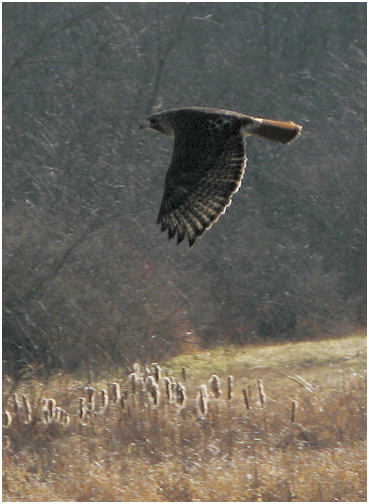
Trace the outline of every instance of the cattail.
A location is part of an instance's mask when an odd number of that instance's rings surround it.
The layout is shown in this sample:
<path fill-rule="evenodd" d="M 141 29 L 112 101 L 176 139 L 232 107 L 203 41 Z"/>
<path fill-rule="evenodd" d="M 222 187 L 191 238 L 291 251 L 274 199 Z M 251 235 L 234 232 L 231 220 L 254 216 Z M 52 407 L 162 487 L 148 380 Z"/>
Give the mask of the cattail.
<path fill-rule="evenodd" d="M 121 396 L 120 387 L 119 383 L 111 383 L 110 386 L 110 400 L 115 403 L 120 401 Z"/>
<path fill-rule="evenodd" d="M 152 389 L 151 396 L 153 403 L 156 407 L 159 403 L 160 399 L 161 392 L 160 394 L 160 389 L 158 383 L 155 382 Z"/>
<path fill-rule="evenodd" d="M 176 403 L 180 408 L 184 408 L 187 400 L 186 388 L 184 385 L 177 381 L 175 390 L 176 394 L 175 396 L 176 398 Z"/>
<path fill-rule="evenodd" d="M 176 378 L 172 377 L 170 377 L 171 383 L 171 388 L 173 399 L 174 402 L 176 399 L 176 391 L 178 380 Z"/>
<path fill-rule="evenodd" d="M 4 428 L 8 428 L 11 426 L 12 422 L 12 417 L 10 412 L 6 410 L 4 410 L 3 413 L 3 426 Z"/>
<path fill-rule="evenodd" d="M 173 395 L 171 379 L 169 377 L 165 377 L 164 380 L 164 384 L 165 396 L 169 404 L 173 402 Z"/>
<path fill-rule="evenodd" d="M 233 377 L 234 376 L 230 375 L 228 377 L 228 385 L 227 396 L 228 400 L 231 400 L 233 395 L 233 384 L 234 382 Z"/>
<path fill-rule="evenodd" d="M 246 390 L 249 403 L 251 409 L 252 397 L 252 388 L 251 384 L 248 384 Z"/>
<path fill-rule="evenodd" d="M 133 396 L 136 392 L 137 376 L 138 375 L 134 372 L 133 372 L 129 374 L 128 379 L 131 384 L 132 390 L 132 392 Z"/>
<path fill-rule="evenodd" d="M 47 399 L 46 400 L 46 406 L 48 410 L 49 417 L 49 421 L 55 418 L 55 413 L 56 403 L 55 399 L 51 398 Z"/>
<path fill-rule="evenodd" d="M 19 401 L 18 396 L 16 393 L 13 393 L 14 409 L 14 415 L 17 419 L 19 417 L 21 410 L 22 409 Z"/>
<path fill-rule="evenodd" d="M 23 410 L 24 408 L 25 418 L 25 423 L 30 424 L 32 421 L 32 410 L 28 397 L 24 394 L 22 394 Z"/>
<path fill-rule="evenodd" d="M 159 384 L 161 380 L 161 368 L 157 363 L 153 363 L 152 366 L 152 372 L 157 384 Z"/>
<path fill-rule="evenodd" d="M 292 400 L 291 413 L 291 423 L 294 423 L 295 419 L 295 415 L 298 404 L 298 402 L 294 400 Z"/>
<path fill-rule="evenodd" d="M 213 374 L 208 383 L 209 383 L 209 390 L 216 399 L 220 399 L 219 398 L 222 393 L 220 384 L 220 380 L 218 376 Z"/>
<path fill-rule="evenodd" d="M 60 423 L 64 426 L 68 426 L 70 423 L 70 417 L 68 413 L 68 412 L 63 409 L 61 409 L 60 414 Z"/>
<path fill-rule="evenodd" d="M 86 418 L 86 405 L 85 407 L 86 401 L 84 397 L 80 397 L 79 399 L 78 397 L 78 405 L 77 416 L 80 422 L 82 423 Z"/>
<path fill-rule="evenodd" d="M 266 404 L 266 396 L 263 385 L 260 379 L 257 379 L 257 386 L 258 390 L 259 402 L 261 408 L 264 408 Z"/>
<path fill-rule="evenodd" d="M 132 389 L 132 393 L 134 396 L 139 389 L 140 391 L 143 387 L 143 378 L 138 374 L 134 372 L 129 375 L 129 380 L 131 384 Z"/>
<path fill-rule="evenodd" d="M 198 391 L 196 399 L 196 405 L 199 418 L 200 417 L 206 417 L 208 412 L 208 404 L 209 400 L 208 393 L 206 385 L 201 385 L 198 389 Z"/>
<path fill-rule="evenodd" d="M 133 364 L 133 372 L 137 374 L 139 377 L 141 373 L 141 368 L 140 364 L 136 362 L 136 363 Z"/>
<path fill-rule="evenodd" d="M 108 410 L 109 404 L 109 397 L 108 393 L 106 389 L 102 389 L 101 391 L 100 389 L 101 407 L 100 414 L 106 414 Z"/>
<path fill-rule="evenodd" d="M 249 398 L 246 390 L 246 389 L 243 389 L 243 393 L 245 405 L 248 411 L 250 408 Z"/>
<path fill-rule="evenodd" d="M 87 392 L 87 397 L 88 397 L 87 401 L 87 405 L 86 407 L 89 412 L 92 413 L 95 411 L 95 389 L 89 385 L 85 387 L 85 391 Z"/>
<path fill-rule="evenodd" d="M 142 370 L 142 374 L 145 381 L 151 374 L 151 371 L 148 365 L 145 365 Z"/>
<path fill-rule="evenodd" d="M 150 396 L 151 393 L 155 382 L 155 380 L 153 376 L 148 376 L 145 383 L 146 387 L 146 390 Z"/>
<path fill-rule="evenodd" d="M 58 423 L 61 423 L 62 409 L 63 408 L 57 407 L 55 409 L 55 414 L 54 421 Z"/>
<path fill-rule="evenodd" d="M 48 406 L 48 399 L 43 398 L 43 404 L 41 414 L 43 423 L 48 424 L 50 421 L 50 412 Z"/>
<path fill-rule="evenodd" d="M 139 396 L 139 403 L 141 407 L 146 406 L 148 401 L 148 394 L 147 390 L 144 385 L 144 383 L 142 380 L 142 386 L 140 386 L 138 390 Z"/>
<path fill-rule="evenodd" d="M 159 386 L 154 377 L 155 376 L 148 376 L 146 383 L 146 390 L 149 398 L 151 402 L 155 405 L 157 405 L 159 400 L 160 394 Z"/>

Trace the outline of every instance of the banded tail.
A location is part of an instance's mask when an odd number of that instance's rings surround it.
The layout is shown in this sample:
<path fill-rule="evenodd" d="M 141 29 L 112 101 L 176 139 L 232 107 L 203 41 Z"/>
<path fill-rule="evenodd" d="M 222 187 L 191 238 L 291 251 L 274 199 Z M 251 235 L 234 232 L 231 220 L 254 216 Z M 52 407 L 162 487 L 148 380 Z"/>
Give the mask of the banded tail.
<path fill-rule="evenodd" d="M 252 127 L 246 129 L 247 133 L 255 135 L 265 139 L 286 144 L 291 142 L 297 138 L 301 133 L 302 126 L 296 124 L 290 121 L 278 121 L 259 118 L 255 118 Z"/>

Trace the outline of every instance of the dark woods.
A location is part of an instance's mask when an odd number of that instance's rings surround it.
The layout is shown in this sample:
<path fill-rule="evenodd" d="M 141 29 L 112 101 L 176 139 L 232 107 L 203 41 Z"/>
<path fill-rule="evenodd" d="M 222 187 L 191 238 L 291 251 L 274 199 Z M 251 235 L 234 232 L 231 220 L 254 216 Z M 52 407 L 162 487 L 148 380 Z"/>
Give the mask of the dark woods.
<path fill-rule="evenodd" d="M 366 157 L 365 150 L 366 98 L 365 79 L 366 3 L 189 3 L 4 3 L 3 10 L 3 350 L 4 372 L 19 376 L 31 369 L 44 372 L 126 364 L 135 360 L 159 360 L 191 345 L 305 338 L 365 323 L 366 281 Z M 304 126 L 300 140 L 285 148 L 253 139 L 248 142 L 249 161 L 245 180 L 230 209 L 192 250 L 168 241 L 155 225 L 172 145 L 168 138 L 140 134 L 138 126 L 150 111 L 188 105 L 226 108 L 255 116 L 294 121 Z"/>

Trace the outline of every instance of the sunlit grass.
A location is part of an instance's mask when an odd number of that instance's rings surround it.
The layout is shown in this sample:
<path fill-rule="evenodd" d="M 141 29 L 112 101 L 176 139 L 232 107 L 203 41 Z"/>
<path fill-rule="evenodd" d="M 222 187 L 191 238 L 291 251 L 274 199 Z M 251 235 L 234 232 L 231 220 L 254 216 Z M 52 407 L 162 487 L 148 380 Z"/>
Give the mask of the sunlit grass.
<path fill-rule="evenodd" d="M 165 368 L 179 374 L 183 365 L 196 380 L 206 373 L 225 373 L 229 372 L 235 375 L 242 375 L 256 368 L 271 368 L 278 370 L 297 369 L 310 377 L 313 375 L 317 378 L 328 373 L 332 379 L 332 373 L 340 375 L 343 369 L 348 368 L 353 363 L 361 369 L 366 369 L 366 333 L 360 332 L 346 337 L 304 342 L 241 347 L 229 345 L 208 350 L 178 356 L 165 363 Z"/>

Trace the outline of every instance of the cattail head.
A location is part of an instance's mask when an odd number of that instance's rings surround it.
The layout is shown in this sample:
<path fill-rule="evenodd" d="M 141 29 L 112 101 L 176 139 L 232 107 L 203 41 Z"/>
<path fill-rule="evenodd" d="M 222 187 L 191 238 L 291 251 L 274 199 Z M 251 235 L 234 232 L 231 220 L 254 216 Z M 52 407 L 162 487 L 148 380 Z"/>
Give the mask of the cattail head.
<path fill-rule="evenodd" d="M 208 393 L 206 385 L 201 385 L 198 389 L 198 391 L 196 399 L 196 406 L 199 418 L 200 417 L 206 417 L 208 412 L 208 406 L 209 400 Z"/>
<path fill-rule="evenodd" d="M 43 399 L 43 403 L 41 413 L 43 423 L 47 424 L 50 422 L 51 418 L 49 409 L 48 404 L 48 399 Z"/>
<path fill-rule="evenodd" d="M 102 389 L 101 391 L 100 389 L 101 407 L 101 413 L 103 414 L 107 412 L 109 404 L 109 397 L 108 393 L 106 389 Z"/>
<path fill-rule="evenodd" d="M 29 424 L 30 423 L 32 422 L 32 410 L 28 397 L 24 394 L 22 394 L 22 400 L 25 417 L 25 423 Z"/>
<path fill-rule="evenodd" d="M 87 394 L 87 398 L 88 402 L 90 402 L 94 399 L 95 395 L 95 389 L 89 385 L 85 387 L 85 390 Z"/>
<path fill-rule="evenodd" d="M 168 403 L 172 403 L 173 399 L 173 395 L 171 379 L 169 377 L 165 377 L 164 380 L 164 384 L 165 396 Z"/>
<path fill-rule="evenodd" d="M 60 423 L 61 421 L 62 412 L 62 408 L 58 407 L 56 407 L 55 410 L 55 414 L 54 421 Z"/>
<path fill-rule="evenodd" d="M 176 385 L 178 381 L 177 379 L 171 376 L 170 378 L 171 386 L 173 394 L 175 394 Z"/>
<path fill-rule="evenodd" d="M 54 418 L 55 418 L 55 413 L 56 403 L 55 399 L 51 398 L 47 399 L 46 400 L 46 406 L 48 410 L 50 420 Z"/>
<path fill-rule="evenodd" d="M 187 400 L 186 388 L 184 385 L 177 381 L 175 391 L 176 404 L 181 408 L 184 408 Z"/>
<path fill-rule="evenodd" d="M 218 376 L 213 374 L 209 381 L 209 390 L 213 396 L 217 399 L 219 398 L 222 393 L 221 389 L 220 380 Z"/>
<path fill-rule="evenodd" d="M 156 383 L 158 383 L 159 384 L 161 380 L 161 368 L 157 363 L 153 363 L 152 366 L 152 373 L 155 379 Z"/>
<path fill-rule="evenodd" d="M 14 414 L 16 418 L 20 413 L 21 409 L 21 406 L 17 393 L 13 393 L 14 410 Z"/>
<path fill-rule="evenodd" d="M 78 404 L 77 417 L 81 423 L 82 422 L 86 419 L 86 401 L 84 397 L 80 397 L 79 399 L 78 397 Z"/>
<path fill-rule="evenodd" d="M 137 376 L 136 372 L 133 372 L 131 373 L 130 373 L 128 378 L 132 388 L 132 393 L 135 394 L 136 392 L 137 384 L 138 374 Z"/>
<path fill-rule="evenodd" d="M 264 388 L 262 383 L 260 379 L 257 379 L 257 384 L 259 403 L 261 408 L 264 408 L 266 404 L 266 396 Z"/>
<path fill-rule="evenodd" d="M 60 423 L 64 426 L 68 426 L 70 423 L 70 416 L 66 410 L 62 409 L 61 408 L 60 417 Z"/>
<path fill-rule="evenodd" d="M 142 373 L 144 379 L 148 379 L 146 378 L 152 374 L 151 371 L 150 367 L 148 365 L 144 365 L 146 366 L 143 366 Z"/>
<path fill-rule="evenodd" d="M 151 394 L 151 398 L 154 405 L 156 406 L 159 404 L 160 398 L 160 389 L 158 383 L 155 381 L 152 388 Z"/>
<path fill-rule="evenodd" d="M 136 373 L 139 377 L 141 374 L 141 368 L 140 364 L 136 362 L 136 363 L 133 364 L 133 373 Z"/>
<path fill-rule="evenodd" d="M 150 402 L 154 404 L 157 404 L 158 397 L 160 394 L 158 383 L 156 381 L 153 375 L 151 375 L 147 377 L 145 385 L 147 396 L 148 397 Z"/>
<path fill-rule="evenodd" d="M 119 383 L 118 383 L 115 382 L 110 384 L 110 400 L 114 403 L 119 402 L 119 401 L 121 397 L 120 387 Z"/>
<path fill-rule="evenodd" d="M 90 413 L 93 413 L 95 410 L 95 389 L 89 385 L 85 387 L 85 390 L 87 394 L 87 408 Z"/>
<path fill-rule="evenodd" d="M 131 384 L 132 390 L 132 394 L 134 395 L 139 392 L 144 388 L 144 381 L 142 376 L 136 373 L 131 373 L 129 376 L 129 380 Z"/>
<path fill-rule="evenodd" d="M 3 413 L 3 426 L 4 428 L 8 428 L 11 426 L 12 422 L 12 416 L 10 412 L 6 410 L 4 410 Z"/>
<path fill-rule="evenodd" d="M 153 376 L 151 375 L 147 377 L 145 384 L 146 389 L 149 395 L 150 395 L 152 390 L 155 383 L 155 380 Z"/>

